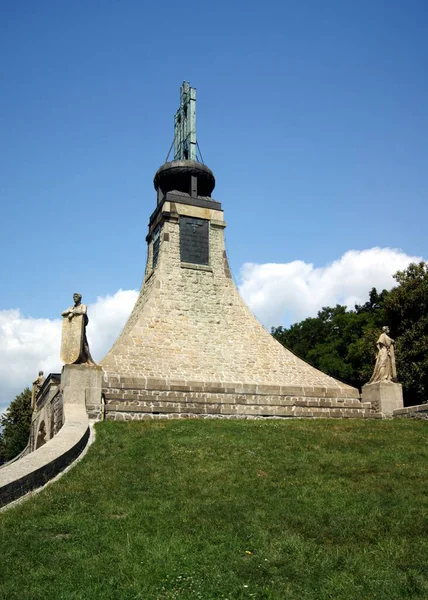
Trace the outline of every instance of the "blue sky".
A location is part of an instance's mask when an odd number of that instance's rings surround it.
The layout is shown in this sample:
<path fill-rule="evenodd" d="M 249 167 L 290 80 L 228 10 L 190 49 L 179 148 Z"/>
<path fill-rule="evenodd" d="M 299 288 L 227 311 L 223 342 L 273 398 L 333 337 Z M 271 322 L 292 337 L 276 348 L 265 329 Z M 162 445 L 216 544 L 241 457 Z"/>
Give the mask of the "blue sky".
<path fill-rule="evenodd" d="M 156 170 L 164 161 L 173 136 L 173 116 L 179 101 L 179 87 L 184 79 L 197 88 L 198 139 L 204 159 L 214 172 L 218 183 L 213 195 L 225 209 L 228 254 L 235 277 L 242 281 L 244 263 L 285 265 L 297 261 L 321 269 L 352 251 L 374 248 L 399 248 L 406 257 L 428 257 L 427 236 L 428 82 L 425 69 L 428 62 L 428 3 L 421 1 L 341 0 L 191 3 L 131 1 L 3 0 L 0 6 L 0 179 L 1 215 L 0 312 L 18 308 L 23 317 L 55 319 L 70 302 L 73 291 L 81 291 L 87 304 L 96 303 L 98 296 L 113 296 L 119 289 L 134 290 L 140 286 L 145 263 L 147 223 L 156 201 L 152 180 Z M 378 282 L 367 280 L 367 291 Z"/>

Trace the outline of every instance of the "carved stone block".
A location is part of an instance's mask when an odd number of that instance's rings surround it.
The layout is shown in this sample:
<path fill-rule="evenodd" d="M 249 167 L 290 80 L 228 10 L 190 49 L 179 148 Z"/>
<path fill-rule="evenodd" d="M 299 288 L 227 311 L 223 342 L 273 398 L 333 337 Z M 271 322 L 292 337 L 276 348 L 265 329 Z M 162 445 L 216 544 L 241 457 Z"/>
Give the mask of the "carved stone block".
<path fill-rule="evenodd" d="M 82 350 L 83 337 L 84 331 L 84 319 L 83 315 L 76 315 L 71 319 L 63 318 L 62 323 L 62 327 L 61 348 L 60 352 L 61 360 L 66 364 L 73 364 L 78 360 Z"/>
<path fill-rule="evenodd" d="M 381 381 L 367 384 L 362 387 L 362 402 L 370 402 L 373 410 L 382 414 L 387 417 L 392 417 L 394 410 L 403 408 L 403 402 L 402 385 L 388 381 Z"/>

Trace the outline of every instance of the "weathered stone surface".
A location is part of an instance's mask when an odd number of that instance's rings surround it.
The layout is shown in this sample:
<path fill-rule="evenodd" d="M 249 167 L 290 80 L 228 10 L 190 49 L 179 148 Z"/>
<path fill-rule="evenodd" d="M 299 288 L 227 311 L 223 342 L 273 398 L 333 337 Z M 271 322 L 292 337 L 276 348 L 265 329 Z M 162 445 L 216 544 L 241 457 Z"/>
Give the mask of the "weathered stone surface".
<path fill-rule="evenodd" d="M 111 380 L 104 381 L 103 391 L 106 401 L 105 413 L 107 419 L 121 419 L 123 414 L 127 418 L 148 418 L 147 414 L 157 418 L 161 415 L 173 415 L 177 418 L 188 418 L 197 416 L 231 418 L 331 418 L 336 417 L 365 418 L 375 416 L 369 403 L 362 404 L 358 399 L 329 397 L 307 397 L 303 396 L 304 387 L 294 388 L 294 392 L 300 390 L 299 396 L 276 394 L 257 393 L 257 386 L 252 386 L 251 393 L 236 392 L 239 386 L 229 383 L 219 390 L 216 386 L 206 383 L 202 391 L 200 381 L 195 387 L 184 385 L 189 382 L 183 381 L 183 385 L 179 386 L 177 380 L 165 381 L 165 388 L 161 390 L 142 387 L 142 379 L 134 378 L 135 383 L 138 387 L 131 389 L 129 379 L 127 379 L 127 389 L 121 388 L 121 377 L 112 377 Z M 275 385 L 270 388 L 275 391 Z"/>
<path fill-rule="evenodd" d="M 36 450 L 13 463 L 4 467 L 0 472 L 0 506 L 5 505 L 34 489 L 40 487 L 64 469 L 78 457 L 85 447 L 89 438 L 89 424 L 87 410 L 87 401 L 94 403 L 96 399 L 100 402 L 101 394 L 102 371 L 100 367 L 92 367 L 85 365 L 66 365 L 62 372 L 60 393 L 63 401 L 64 424 L 57 434 Z"/>
<path fill-rule="evenodd" d="M 96 406 L 100 406 L 101 402 L 102 386 L 103 375 L 102 368 L 98 366 L 84 365 L 64 365 L 61 377 L 61 391 L 63 395 L 64 404 L 83 404 L 91 406 L 92 410 Z"/>
<path fill-rule="evenodd" d="M 37 399 L 32 415 L 32 419 L 30 433 L 30 451 L 34 451 L 56 435 L 63 425 L 63 399 L 60 390 L 60 374 L 50 374 L 39 393 Z"/>
<path fill-rule="evenodd" d="M 401 384 L 393 383 L 390 381 L 379 381 L 367 384 L 362 387 L 362 402 L 370 402 L 373 410 L 382 414 L 387 417 L 391 417 L 396 409 L 400 409 L 403 408 L 403 397 Z"/>
<path fill-rule="evenodd" d="M 66 364 L 72 364 L 78 360 L 82 350 L 84 326 L 84 315 L 76 315 L 72 319 L 62 318 L 62 330 L 60 356 L 62 361 Z"/>
<path fill-rule="evenodd" d="M 225 269 L 224 229 L 212 224 L 209 211 L 203 215 L 209 220 L 210 270 L 202 270 L 187 264 L 182 268 L 180 257 L 180 228 L 178 219 L 174 221 L 163 219 L 161 212 L 156 217 L 161 225 L 159 255 L 156 267 L 152 269 L 153 241 L 150 236 L 145 280 L 134 309 L 123 331 L 101 364 L 108 377 L 126 377 L 122 381 L 127 388 L 129 379 L 146 380 L 146 388 L 162 389 L 162 381 L 174 381 L 174 389 L 184 386 L 193 391 L 221 390 L 222 386 L 232 383 L 236 391 L 256 391 L 261 394 L 279 393 L 287 387 L 295 388 L 298 394 L 303 386 L 306 395 L 317 397 L 337 397 L 359 399 L 358 391 L 322 373 L 298 358 L 279 344 L 258 322 L 244 303 Z M 174 202 L 174 209 L 178 215 L 201 218 L 200 208 Z M 216 211 L 215 222 L 223 221 L 223 211 Z"/>
<path fill-rule="evenodd" d="M 404 418 L 420 420 L 428 420 L 428 404 L 422 404 L 424 405 L 419 405 L 401 408 L 394 410 L 393 415 L 394 418 Z"/>
<path fill-rule="evenodd" d="M 376 344 L 378 350 L 375 367 L 371 378 L 369 384 L 388 381 L 393 382 L 397 382 L 397 377 L 395 357 L 395 341 L 389 337 L 389 326 L 384 326 Z"/>
<path fill-rule="evenodd" d="M 77 292 L 73 294 L 73 300 L 74 304 L 61 313 L 63 320 L 63 334 L 61 350 L 61 356 L 65 364 L 74 364 L 72 363 L 86 364 L 91 366 L 95 365 L 90 353 L 89 346 L 86 334 L 86 327 L 89 321 L 87 313 L 87 306 L 81 302 L 82 298 L 81 294 Z M 80 348 L 79 356 L 75 358 L 79 346 Z M 83 324 L 80 331 L 80 319 Z M 76 324 L 72 323 L 76 320 Z M 69 322 L 64 324 L 64 321 Z"/>
<path fill-rule="evenodd" d="M 32 385 L 32 392 L 31 407 L 33 411 L 34 409 L 36 404 L 36 400 L 42 387 L 44 382 L 45 382 L 45 379 L 43 371 L 39 371 L 38 376 L 33 382 Z"/>

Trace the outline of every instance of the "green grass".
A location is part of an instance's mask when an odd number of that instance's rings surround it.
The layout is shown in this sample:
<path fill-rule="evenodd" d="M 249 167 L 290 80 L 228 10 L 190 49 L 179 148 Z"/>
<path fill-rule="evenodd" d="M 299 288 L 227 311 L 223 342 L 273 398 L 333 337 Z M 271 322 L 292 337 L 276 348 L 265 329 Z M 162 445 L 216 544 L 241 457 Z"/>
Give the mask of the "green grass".
<path fill-rule="evenodd" d="M 97 440 L 83 460 L 65 476 L 34 497 L 0 514 L 0 598 L 5 600 L 144 599 L 249 599 L 344 600 L 428 598 L 428 423 L 404 421 L 191 421 L 100 423 L 97 427 Z"/>

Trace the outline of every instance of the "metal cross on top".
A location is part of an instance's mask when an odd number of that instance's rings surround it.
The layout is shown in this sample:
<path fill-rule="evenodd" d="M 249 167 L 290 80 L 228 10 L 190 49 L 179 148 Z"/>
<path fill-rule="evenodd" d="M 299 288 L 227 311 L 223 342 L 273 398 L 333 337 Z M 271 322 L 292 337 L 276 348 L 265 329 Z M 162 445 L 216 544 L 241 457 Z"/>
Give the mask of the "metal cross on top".
<path fill-rule="evenodd" d="M 196 89 L 191 87 L 188 82 L 184 82 L 180 88 L 180 106 L 175 115 L 174 122 L 174 160 L 197 160 L 196 152 L 197 148 L 196 131 Z"/>

